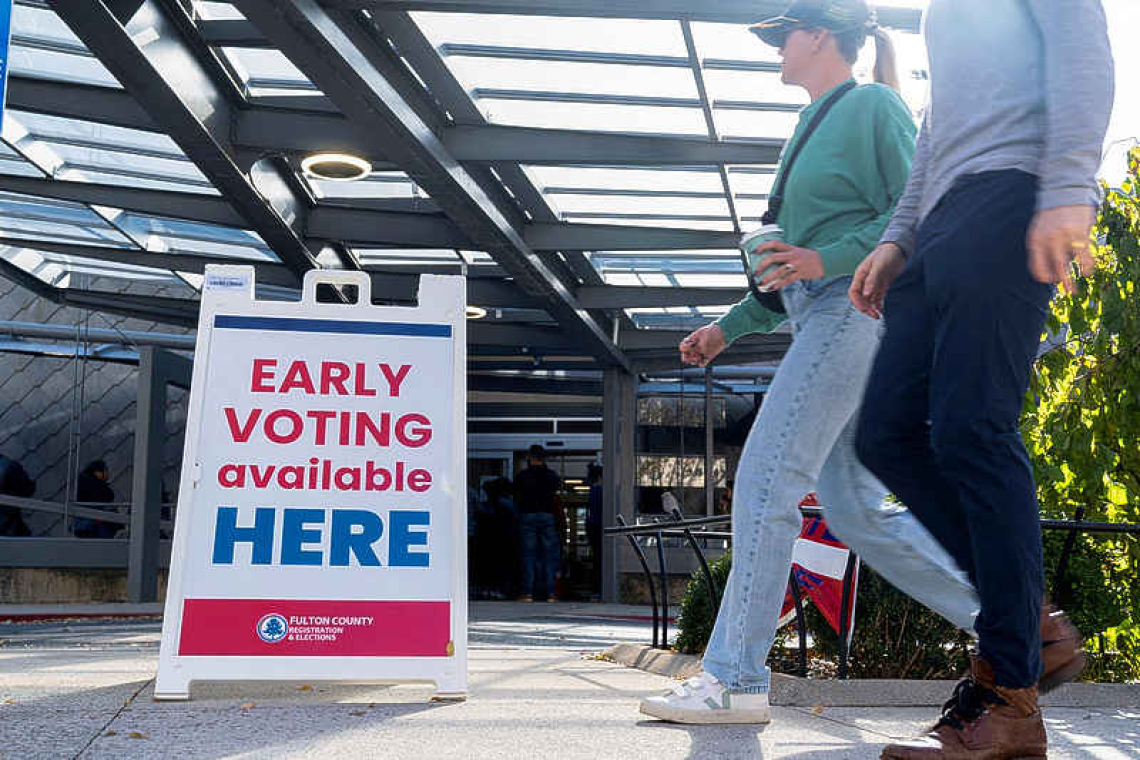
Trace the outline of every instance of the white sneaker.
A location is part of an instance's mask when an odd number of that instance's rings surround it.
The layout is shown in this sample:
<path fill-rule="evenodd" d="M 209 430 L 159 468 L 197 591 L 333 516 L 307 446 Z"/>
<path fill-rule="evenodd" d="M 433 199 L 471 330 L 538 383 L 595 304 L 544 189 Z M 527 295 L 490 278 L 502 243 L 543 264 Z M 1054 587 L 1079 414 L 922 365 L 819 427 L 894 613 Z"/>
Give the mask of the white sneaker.
<path fill-rule="evenodd" d="M 664 696 L 647 698 L 640 703 L 640 713 L 671 722 L 693 724 L 721 724 L 766 723 L 771 722 L 768 693 L 751 694 L 728 691 L 713 675 L 704 672 L 679 684 Z"/>

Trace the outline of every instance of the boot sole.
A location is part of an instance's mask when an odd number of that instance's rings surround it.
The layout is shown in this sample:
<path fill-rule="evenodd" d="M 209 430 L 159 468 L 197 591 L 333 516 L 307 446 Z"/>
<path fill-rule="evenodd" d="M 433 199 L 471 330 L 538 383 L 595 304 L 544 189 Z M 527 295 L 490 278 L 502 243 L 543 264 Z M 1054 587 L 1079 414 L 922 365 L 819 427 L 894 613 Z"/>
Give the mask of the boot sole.
<path fill-rule="evenodd" d="M 1038 690 L 1040 694 L 1045 694 L 1075 679 L 1085 669 L 1087 658 L 1083 652 L 1078 652 L 1076 656 L 1062 667 L 1050 673 L 1043 675 L 1038 684 Z"/>
<path fill-rule="evenodd" d="M 642 714 L 672 723 L 709 725 L 716 724 L 766 724 L 771 721 L 770 710 L 731 710 L 727 711 L 701 710 L 681 710 L 662 705 L 650 704 L 642 704 L 639 709 Z"/>

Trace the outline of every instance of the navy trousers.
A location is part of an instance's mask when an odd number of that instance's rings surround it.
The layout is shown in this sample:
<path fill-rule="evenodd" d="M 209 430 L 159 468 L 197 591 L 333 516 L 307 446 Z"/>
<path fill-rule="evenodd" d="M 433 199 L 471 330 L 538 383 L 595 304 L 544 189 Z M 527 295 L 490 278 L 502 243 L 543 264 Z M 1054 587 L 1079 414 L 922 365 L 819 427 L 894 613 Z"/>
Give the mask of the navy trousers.
<path fill-rule="evenodd" d="M 1037 177 L 1013 170 L 968 175 L 957 182 L 920 226 L 916 249 L 884 300 L 885 335 L 869 381 L 856 439 L 858 457 L 916 516 L 969 575 L 979 593 L 982 608 L 976 622 L 980 653 L 994 668 L 998 686 L 1021 689 L 1037 683 L 1041 672 L 1039 619 L 1044 590 L 1039 508 L 1029 459 L 1017 426 L 1054 287 L 1034 281 L 1027 269 L 1026 233 L 1036 207 Z"/>

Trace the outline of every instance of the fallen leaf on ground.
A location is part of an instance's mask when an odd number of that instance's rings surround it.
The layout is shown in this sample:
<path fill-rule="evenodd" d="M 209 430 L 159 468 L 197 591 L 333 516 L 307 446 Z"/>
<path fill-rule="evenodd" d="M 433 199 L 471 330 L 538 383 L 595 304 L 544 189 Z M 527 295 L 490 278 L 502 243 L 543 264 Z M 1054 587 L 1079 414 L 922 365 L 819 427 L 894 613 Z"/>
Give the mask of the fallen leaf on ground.
<path fill-rule="evenodd" d="M 104 733 L 104 736 L 109 737 L 117 735 L 117 731 L 113 730 L 109 730 Z"/>
<path fill-rule="evenodd" d="M 821 703 L 815 706 L 811 711 L 813 715 L 818 716 L 823 714 L 825 710 L 825 706 Z"/>
<path fill-rule="evenodd" d="M 297 688 L 298 691 L 312 691 L 313 687 L 311 685 L 305 684 L 298 687 Z"/>
<path fill-rule="evenodd" d="M 248 702 L 240 705 L 239 709 L 243 710 L 248 710 L 253 708 L 257 705 L 253 702 Z"/>
<path fill-rule="evenodd" d="M 363 716 L 367 713 L 363 710 L 355 710 L 350 712 L 350 715 L 358 717 Z"/>
<path fill-rule="evenodd" d="M 126 735 L 130 738 L 135 739 L 149 739 L 148 735 L 142 732 L 135 731 L 131 731 Z"/>

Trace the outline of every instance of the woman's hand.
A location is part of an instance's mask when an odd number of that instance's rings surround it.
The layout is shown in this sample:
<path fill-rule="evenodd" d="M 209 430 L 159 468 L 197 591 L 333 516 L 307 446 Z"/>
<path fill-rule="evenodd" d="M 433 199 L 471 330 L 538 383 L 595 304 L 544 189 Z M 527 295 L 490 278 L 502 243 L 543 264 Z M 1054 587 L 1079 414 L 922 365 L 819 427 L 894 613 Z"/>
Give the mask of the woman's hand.
<path fill-rule="evenodd" d="M 896 243 L 885 243 L 880 245 L 862 261 L 854 274 L 852 283 L 849 289 L 849 297 L 855 307 L 861 312 L 875 319 L 881 318 L 883 304 L 887 290 L 905 267 L 906 259 L 901 248 Z"/>
<path fill-rule="evenodd" d="M 713 323 L 694 331 L 681 342 L 679 346 L 682 361 L 686 364 L 704 367 L 723 351 L 727 344 L 725 336 L 719 325 Z"/>
<path fill-rule="evenodd" d="M 770 252 L 757 264 L 756 275 L 764 274 L 762 278 L 757 285 L 762 293 L 780 289 L 798 280 L 814 280 L 824 277 L 824 268 L 820 254 L 815 250 L 796 247 L 782 241 L 767 241 L 757 248 L 757 253 Z"/>

